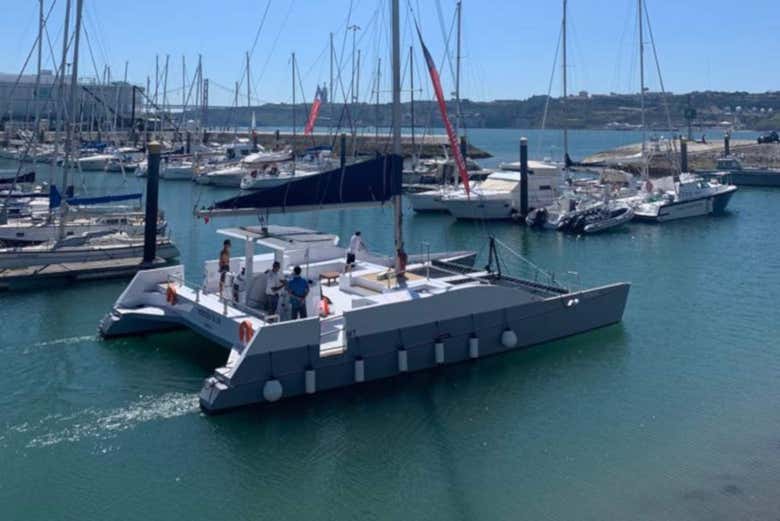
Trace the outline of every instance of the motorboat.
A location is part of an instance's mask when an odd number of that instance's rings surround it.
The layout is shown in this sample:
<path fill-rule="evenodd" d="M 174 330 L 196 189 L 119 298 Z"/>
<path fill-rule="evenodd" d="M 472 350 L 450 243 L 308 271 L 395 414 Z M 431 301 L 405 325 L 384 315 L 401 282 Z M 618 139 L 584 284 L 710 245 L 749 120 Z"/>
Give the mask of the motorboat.
<path fill-rule="evenodd" d="M 521 173 L 517 171 L 498 171 L 489 175 L 485 181 L 473 184 L 470 195 L 462 188 L 442 196 L 441 204 L 455 217 L 459 219 L 494 220 L 511 219 L 520 211 L 521 187 Z M 550 205 L 557 195 L 557 188 L 561 181 L 561 171 L 556 165 L 535 161 L 529 161 L 528 190 L 528 200 L 529 210 Z"/>
<path fill-rule="evenodd" d="M 731 198 L 738 188 L 733 185 L 723 184 L 716 180 L 706 180 L 699 176 L 688 173 L 683 173 L 678 178 L 668 177 L 646 182 L 642 191 L 635 197 L 623 200 L 632 206 L 637 220 L 647 222 L 663 222 L 693 217 L 723 213 L 726 209 Z"/>

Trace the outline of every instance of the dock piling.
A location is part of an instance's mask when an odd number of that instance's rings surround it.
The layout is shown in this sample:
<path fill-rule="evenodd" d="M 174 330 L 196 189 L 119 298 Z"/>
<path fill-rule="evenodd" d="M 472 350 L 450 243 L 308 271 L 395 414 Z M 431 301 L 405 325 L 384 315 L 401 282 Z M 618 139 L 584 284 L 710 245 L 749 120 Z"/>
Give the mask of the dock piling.
<path fill-rule="evenodd" d="M 729 158 L 730 154 L 730 134 L 731 133 L 727 132 L 724 135 L 724 156 Z"/>
<path fill-rule="evenodd" d="M 681 168 L 681 172 L 688 172 L 688 147 L 687 140 L 683 137 L 680 138 Z"/>
<path fill-rule="evenodd" d="M 146 197 L 145 225 L 144 232 L 144 253 L 142 262 L 142 266 L 153 266 L 156 256 L 157 228 L 158 200 L 159 190 L 159 173 L 161 153 L 161 144 L 155 141 L 148 144 L 148 167 Z"/>
<path fill-rule="evenodd" d="M 527 138 L 523 137 L 520 141 L 520 162 L 521 184 L 521 204 L 520 211 L 521 217 L 525 218 L 528 213 L 528 143 Z"/>

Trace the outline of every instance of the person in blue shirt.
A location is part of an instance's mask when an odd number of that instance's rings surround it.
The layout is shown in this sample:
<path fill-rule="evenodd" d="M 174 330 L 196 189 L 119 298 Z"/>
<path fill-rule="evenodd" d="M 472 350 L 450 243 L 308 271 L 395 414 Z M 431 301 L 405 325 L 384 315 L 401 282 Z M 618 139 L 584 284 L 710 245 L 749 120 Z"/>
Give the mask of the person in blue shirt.
<path fill-rule="evenodd" d="M 287 288 L 290 295 L 292 319 L 303 318 L 307 318 L 306 302 L 306 298 L 310 290 L 309 283 L 305 278 L 301 277 L 301 267 L 296 265 L 293 271 L 294 275 L 287 284 Z"/>

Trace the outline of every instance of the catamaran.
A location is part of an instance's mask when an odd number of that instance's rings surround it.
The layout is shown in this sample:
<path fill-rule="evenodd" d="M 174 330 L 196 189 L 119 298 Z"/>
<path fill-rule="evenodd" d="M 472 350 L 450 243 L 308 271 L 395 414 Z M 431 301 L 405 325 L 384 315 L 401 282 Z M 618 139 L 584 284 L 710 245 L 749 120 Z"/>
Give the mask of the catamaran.
<path fill-rule="evenodd" d="M 481 269 L 472 267 L 474 253 L 455 252 L 409 256 L 404 251 L 401 202 L 402 168 L 400 129 L 400 21 L 398 0 L 392 0 L 393 61 L 393 153 L 335 169 L 289 183 L 220 201 L 198 213 L 202 216 L 252 215 L 391 204 L 394 210 L 395 254 L 390 257 L 360 252 L 354 264 L 346 266 L 346 253 L 334 236 L 310 230 L 282 228 L 267 225 L 224 229 L 222 234 L 244 242 L 244 256 L 231 259 L 223 284 L 217 260 L 206 261 L 203 283 L 194 284 L 182 265 L 139 272 L 99 325 L 103 337 L 152 333 L 181 327 L 194 330 L 229 350 L 226 363 L 205 381 L 199 397 L 202 410 L 211 413 L 255 403 L 267 403 L 478 358 L 541 343 L 620 322 L 630 289 L 627 282 L 588 288 L 569 288 L 525 259 L 529 277 L 511 276 L 505 272 L 498 251 L 523 258 L 495 238 L 490 240 L 488 267 Z M 302 298 L 309 315 L 291 320 L 285 306 L 294 295 L 282 294 L 276 309 L 269 309 L 266 297 L 267 272 L 278 261 L 284 274 L 299 265 L 311 288 Z M 433 61 L 428 59 L 429 70 L 438 96 L 443 96 Z M 451 143 L 456 140 L 444 113 Z M 256 245 L 271 251 L 255 255 Z"/>

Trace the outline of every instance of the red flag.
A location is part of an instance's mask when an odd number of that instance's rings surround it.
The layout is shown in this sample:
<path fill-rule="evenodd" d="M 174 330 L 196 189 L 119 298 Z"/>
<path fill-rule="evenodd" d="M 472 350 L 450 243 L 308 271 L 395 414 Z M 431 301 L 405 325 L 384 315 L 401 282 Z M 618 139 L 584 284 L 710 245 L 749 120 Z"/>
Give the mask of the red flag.
<path fill-rule="evenodd" d="M 313 131 L 319 112 L 321 105 L 321 90 L 318 86 L 310 111 L 305 127 L 304 131 L 304 135 L 310 135 Z"/>
<path fill-rule="evenodd" d="M 418 26 L 417 31 L 432 82 L 437 99 L 440 112 L 447 134 L 450 144 L 452 154 L 459 172 L 460 177 L 465 189 L 467 196 L 470 197 L 470 193 L 469 178 L 465 161 L 461 153 L 458 138 L 455 133 L 448 116 L 446 105 L 439 75 L 434 62 L 424 42 Z"/>

